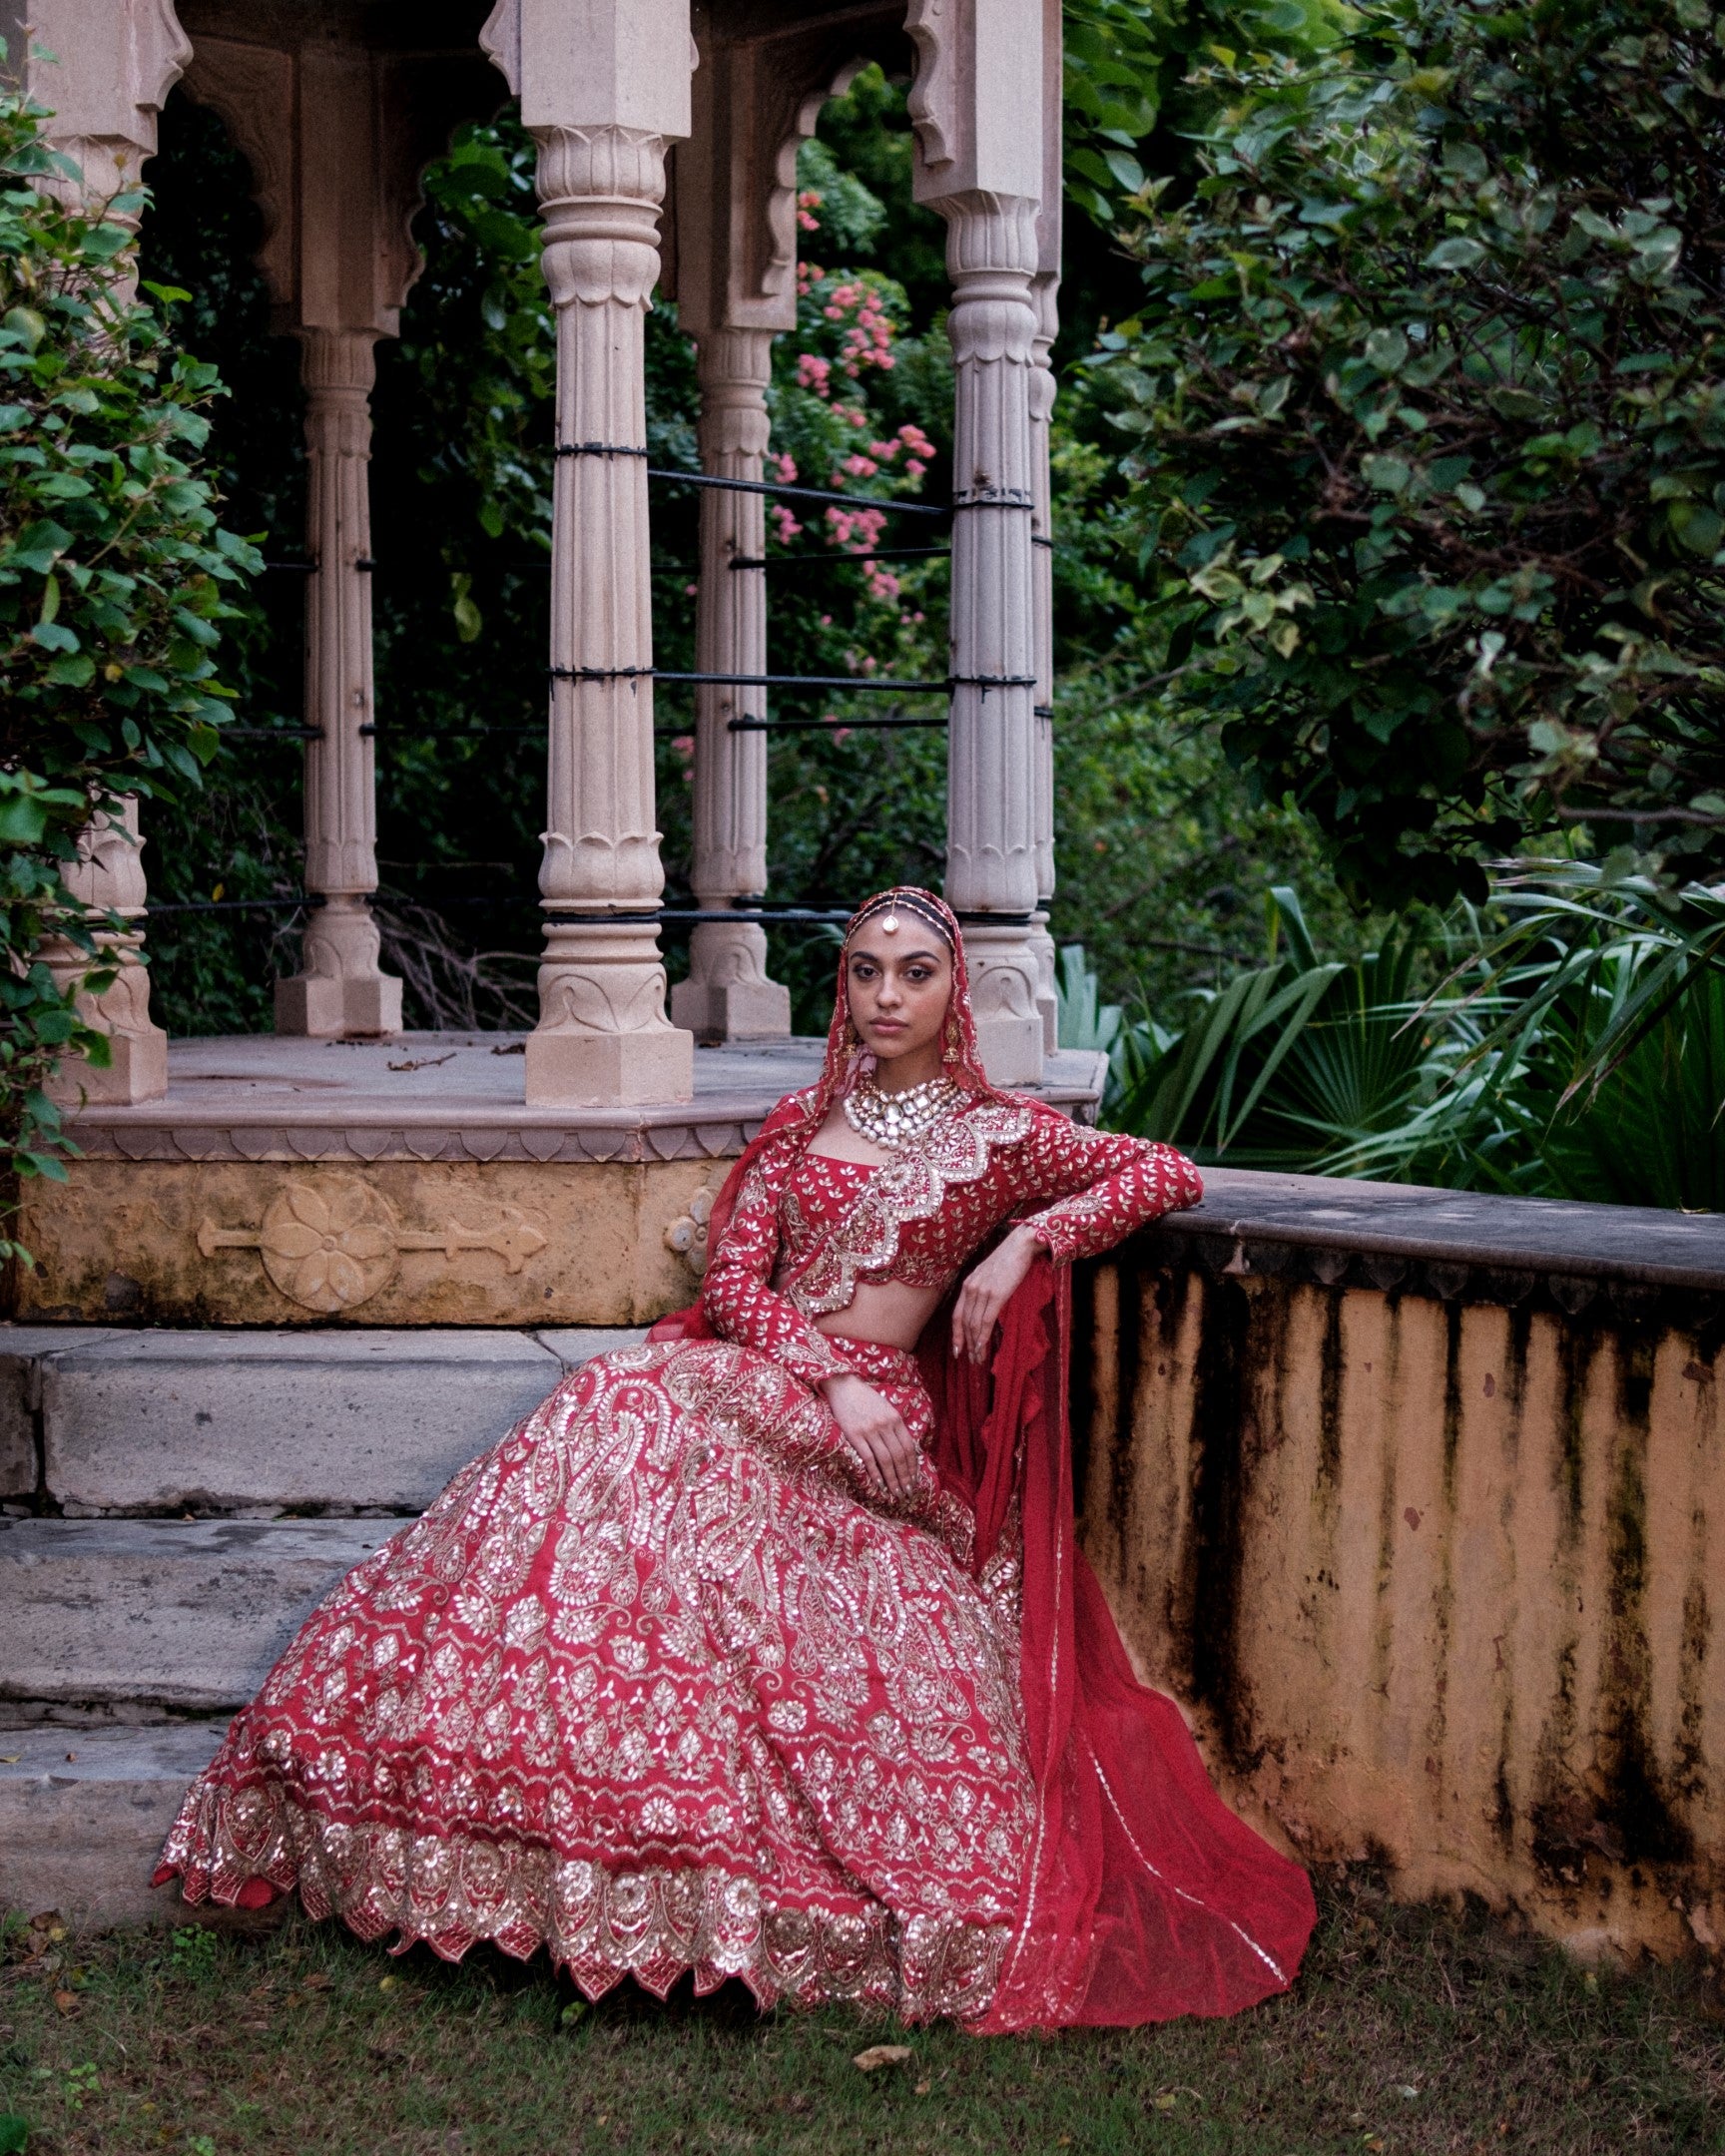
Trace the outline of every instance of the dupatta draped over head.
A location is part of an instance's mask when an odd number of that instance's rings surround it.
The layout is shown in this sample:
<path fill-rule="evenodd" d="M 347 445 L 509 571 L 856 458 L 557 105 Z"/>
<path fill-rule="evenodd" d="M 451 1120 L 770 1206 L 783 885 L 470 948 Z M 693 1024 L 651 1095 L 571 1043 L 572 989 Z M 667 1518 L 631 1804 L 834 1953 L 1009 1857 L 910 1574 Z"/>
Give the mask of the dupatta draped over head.
<path fill-rule="evenodd" d="M 1316 1917 L 1308 1877 L 1229 1812 L 1215 1793 L 1176 1703 L 1137 1681 L 1102 1591 L 1075 1538 L 1068 1401 L 1071 1311 L 1068 1269 L 1040 1256 L 1007 1308 L 986 1369 L 950 1352 L 950 1297 L 926 1327 L 917 1355 L 935 1409 L 931 1456 L 943 1484 L 975 1514 L 974 1574 L 1017 1565 L 1020 1601 L 1020 1674 L 1025 1750 L 1035 1784 L 1036 1810 L 1012 1939 L 993 1999 L 974 2027 L 980 2033 L 1075 2024 L 1132 2025 L 1185 2013 L 1229 2014 L 1290 1984 Z M 865 1066 L 850 1015 L 846 953 L 842 951 L 826 1057 L 818 1084 L 780 1103 L 746 1150 L 714 1205 L 710 1240 L 718 1247 L 745 1174 L 767 1155 L 805 1146 Z M 898 899 L 901 926 L 938 923 L 953 951 L 954 982 L 943 1034 L 944 1070 L 972 1100 L 1004 1100 L 980 1068 L 960 925 L 940 898 L 900 886 L 863 903 L 846 935 Z M 658 1323 L 653 1340 L 714 1337 L 700 1305 Z"/>

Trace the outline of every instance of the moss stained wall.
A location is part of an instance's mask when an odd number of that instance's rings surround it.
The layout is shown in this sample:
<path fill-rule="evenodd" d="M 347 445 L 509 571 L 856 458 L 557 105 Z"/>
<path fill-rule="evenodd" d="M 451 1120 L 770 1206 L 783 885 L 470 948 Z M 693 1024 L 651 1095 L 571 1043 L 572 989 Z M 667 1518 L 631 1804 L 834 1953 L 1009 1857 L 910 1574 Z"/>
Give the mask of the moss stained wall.
<path fill-rule="evenodd" d="M 1375 1287 L 1359 1262 L 1318 1254 L 1329 1279 L 1255 1273 L 1239 1251 L 1228 1271 L 1154 1245 L 1132 1246 L 1081 1278 L 1074 1349 L 1083 1535 L 1143 1674 L 1182 1700 L 1231 1799 L 1310 1859 L 1377 1859 L 1409 1898 L 1466 1889 L 1587 1950 L 1672 1952 L 1725 1939 L 1725 1656 L 1712 1634 L 1725 1589 L 1720 1314 L 1710 1299 L 1442 1268 L 1440 1293 L 1415 1267 L 1416 1286 Z"/>

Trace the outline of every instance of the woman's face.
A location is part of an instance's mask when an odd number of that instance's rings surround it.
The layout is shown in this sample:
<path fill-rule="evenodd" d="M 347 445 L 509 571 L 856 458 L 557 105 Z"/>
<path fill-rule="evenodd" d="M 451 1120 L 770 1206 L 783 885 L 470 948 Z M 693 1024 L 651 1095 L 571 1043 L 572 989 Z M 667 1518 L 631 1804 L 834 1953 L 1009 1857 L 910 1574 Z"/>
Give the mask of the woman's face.
<path fill-rule="evenodd" d="M 898 914 L 896 932 L 888 934 L 877 917 L 859 931 L 846 957 L 852 1021 L 864 1046 L 883 1064 L 910 1057 L 915 1063 L 930 1059 L 938 1068 L 941 1031 L 952 989 L 953 959 L 942 938 L 907 910 Z"/>

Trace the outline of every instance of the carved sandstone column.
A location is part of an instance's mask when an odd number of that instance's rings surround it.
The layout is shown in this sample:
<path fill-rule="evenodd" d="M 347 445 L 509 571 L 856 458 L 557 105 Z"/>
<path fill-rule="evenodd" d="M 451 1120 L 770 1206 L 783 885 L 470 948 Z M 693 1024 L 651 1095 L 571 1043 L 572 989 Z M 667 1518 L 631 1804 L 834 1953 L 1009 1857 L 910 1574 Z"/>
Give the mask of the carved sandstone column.
<path fill-rule="evenodd" d="M 525 1082 L 528 1104 L 648 1104 L 693 1096 L 693 1038 L 667 1020 L 655 909 L 664 887 L 655 817 L 650 564 L 645 460 L 644 317 L 658 275 L 658 215 L 664 189 L 665 139 L 627 126 L 535 126 L 545 274 L 556 312 L 558 455 L 554 491 L 548 824 L 539 881 L 547 922 L 538 1025 L 527 1042 Z"/>
<path fill-rule="evenodd" d="M 163 1097 L 168 1086 L 168 1036 L 150 1015 L 150 979 L 143 955 L 147 885 L 141 857 L 137 797 L 123 797 L 119 817 L 98 813 L 80 836 L 78 858 L 62 877 L 74 897 L 90 909 L 91 923 L 113 911 L 128 924 L 121 932 L 96 927 L 97 963 L 119 965 L 113 985 L 95 995 L 80 986 L 90 962 L 75 944 L 61 937 L 45 937 L 40 953 L 62 991 L 76 987 L 79 1016 L 111 1037 L 111 1064 L 104 1070 L 75 1057 L 64 1060 L 47 1090 L 61 1102 L 137 1103 Z"/>
<path fill-rule="evenodd" d="M 1049 358 L 1057 325 L 1055 304 L 1058 276 L 1044 271 L 1033 279 L 1032 300 L 1038 318 L 1033 342 L 1029 400 L 1033 507 L 1032 528 L 1036 689 L 1034 703 L 1034 826 L 1037 904 L 1030 939 L 1037 963 L 1037 1004 L 1042 1023 L 1044 1051 L 1052 1053 L 1059 1046 L 1055 945 L 1047 923 L 1055 885 L 1054 834 L 1052 482 L 1050 456 L 1051 421 L 1057 386 Z"/>
<path fill-rule="evenodd" d="M 698 689 L 694 775 L 694 888 L 701 907 L 723 907 L 764 893 L 767 881 L 767 743 L 764 734 L 730 732 L 732 718 L 766 715 L 766 691 L 711 686 Z M 759 494 L 709 489 L 700 506 L 701 560 L 695 663 L 700 672 L 759 675 L 767 671 L 767 593 L 764 567 L 733 568 L 738 559 L 760 564 L 765 554 L 766 500 Z M 767 976 L 767 938 L 759 923 L 701 923 L 693 933 L 690 976 L 673 989 L 672 1016 L 701 1040 L 758 1039 L 789 1036 L 790 991 Z M 770 434 L 766 397 L 771 365 L 772 331 L 728 326 L 701 341 L 697 368 L 702 392 L 700 440 L 703 471 L 719 476 L 760 481 Z"/>
<path fill-rule="evenodd" d="M 373 739 L 367 732 L 374 717 L 370 576 L 359 564 L 369 559 L 369 395 L 374 379 L 374 330 L 301 329 L 308 475 L 307 553 L 316 566 L 307 584 L 304 722 L 319 735 L 306 743 L 303 800 L 306 887 L 326 900 L 308 915 L 299 974 L 276 984 L 277 1031 L 318 1037 L 376 1037 L 401 1027 L 401 983 L 379 969 L 379 937 L 367 900 L 376 885 Z"/>
<path fill-rule="evenodd" d="M 1035 579 L 1033 567 L 1032 350 L 1037 324 L 1029 290 L 1037 263 L 1035 201 L 977 190 L 933 199 L 948 224 L 947 258 L 954 295 L 948 325 L 956 366 L 950 640 L 954 683 L 949 731 L 946 895 L 964 922 L 979 1039 L 989 1077 L 1001 1085 L 1028 1083 L 1042 1074 L 1043 1030 L 1031 919 L 1037 903 Z"/>
<path fill-rule="evenodd" d="M 50 115 L 43 130 L 54 148 L 74 160 L 79 175 L 41 175 L 34 183 L 69 203 L 100 203 L 135 186 L 157 144 L 157 115 L 192 53 L 170 0 L 108 0 L 100 9 L 74 0 L 33 0 L 32 6 L 12 9 L 6 27 L 9 73 Z M 124 932 L 96 931 L 101 960 L 120 964 L 116 981 L 98 995 L 79 988 L 80 1014 L 112 1039 L 112 1066 L 100 1070 L 68 1057 L 49 1090 L 64 1101 L 136 1102 L 159 1098 L 167 1091 L 167 1036 L 150 1015 L 150 978 L 143 952 L 147 899 L 136 797 L 125 797 L 118 817 L 98 814 L 81 838 L 78 858 L 63 877 L 73 897 L 98 915 L 117 910 L 128 923 Z M 76 946 L 63 938 L 46 938 L 41 953 L 63 989 L 82 982 L 88 963 Z M 121 258 L 120 295 L 131 296 L 136 272 L 135 257 Z M 135 216 L 118 221 L 135 230 Z"/>

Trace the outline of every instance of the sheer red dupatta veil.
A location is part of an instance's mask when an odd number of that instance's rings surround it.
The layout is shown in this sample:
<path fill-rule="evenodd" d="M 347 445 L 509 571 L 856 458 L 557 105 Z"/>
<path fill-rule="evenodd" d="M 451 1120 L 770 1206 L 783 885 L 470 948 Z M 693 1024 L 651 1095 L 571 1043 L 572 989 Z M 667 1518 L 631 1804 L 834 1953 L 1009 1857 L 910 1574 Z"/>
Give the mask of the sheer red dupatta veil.
<path fill-rule="evenodd" d="M 1068 1400 L 1069 1274 L 1041 1257 L 1007 1309 L 986 1370 L 951 1355 L 948 1304 L 934 1315 L 917 1351 L 936 1412 L 932 1456 L 942 1479 L 976 1515 L 975 1573 L 1011 1560 L 1016 1535 L 1021 1597 L 1020 1668 L 1025 1744 L 1039 1803 L 1012 1942 L 979 2034 L 1072 2024 L 1133 2025 L 1186 2013 L 1230 2014 L 1290 1985 L 1316 1918 L 1308 1877 L 1229 1812 L 1214 1791 L 1176 1703 L 1137 1682 L 1101 1588 L 1075 1540 Z M 714 1207 L 710 1235 L 718 1243 L 745 1173 L 765 1156 L 804 1145 L 858 1074 L 843 955 L 824 1069 L 818 1086 L 778 1107 L 738 1163 Z M 980 1070 L 959 924 L 942 902 L 919 890 L 913 897 L 944 921 L 954 950 L 954 987 L 945 1040 L 947 1072 L 972 1095 L 1002 1099 Z M 699 1306 L 659 1322 L 653 1339 L 712 1337 Z"/>

